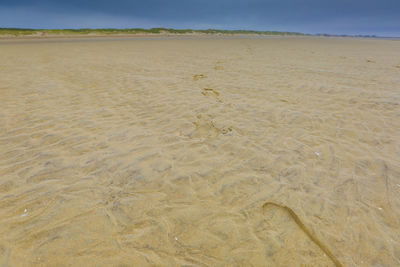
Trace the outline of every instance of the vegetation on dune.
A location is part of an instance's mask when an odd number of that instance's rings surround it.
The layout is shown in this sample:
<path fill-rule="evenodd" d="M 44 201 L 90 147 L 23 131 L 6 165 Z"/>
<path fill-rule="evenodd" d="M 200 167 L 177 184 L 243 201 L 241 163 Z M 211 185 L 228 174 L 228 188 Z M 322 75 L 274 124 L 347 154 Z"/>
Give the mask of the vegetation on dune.
<path fill-rule="evenodd" d="M 14 28 L 0 28 L 0 35 L 24 36 L 29 35 L 40 35 L 44 34 L 55 35 L 85 35 L 92 34 L 101 35 L 124 34 L 159 34 L 163 33 L 172 34 L 188 34 L 192 33 L 213 34 L 249 34 L 272 35 L 305 35 L 305 34 L 293 32 L 264 31 L 238 30 L 228 30 L 208 29 L 204 30 L 182 29 L 158 28 L 145 29 L 143 28 L 115 29 L 110 28 L 98 29 L 91 29 L 87 28 L 77 29 L 36 29 Z"/>

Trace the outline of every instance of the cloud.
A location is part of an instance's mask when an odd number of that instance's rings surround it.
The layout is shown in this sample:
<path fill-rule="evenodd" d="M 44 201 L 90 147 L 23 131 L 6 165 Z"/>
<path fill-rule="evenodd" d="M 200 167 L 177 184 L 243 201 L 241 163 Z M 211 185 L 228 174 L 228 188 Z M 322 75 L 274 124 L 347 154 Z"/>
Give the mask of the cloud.
<path fill-rule="evenodd" d="M 85 13 L 81 12 L 72 13 L 60 12 L 54 12 L 50 10 L 46 10 L 44 11 L 36 8 L 28 7 L 19 7 L 15 8 L 3 7 L 0 6 L 0 13 L 1 23 L 0 27 L 36 28 L 56 29 L 59 28 L 116 28 L 139 27 L 147 28 L 148 27 L 155 27 L 159 26 L 155 21 L 146 19 L 114 15 L 100 12 L 89 12 Z"/>

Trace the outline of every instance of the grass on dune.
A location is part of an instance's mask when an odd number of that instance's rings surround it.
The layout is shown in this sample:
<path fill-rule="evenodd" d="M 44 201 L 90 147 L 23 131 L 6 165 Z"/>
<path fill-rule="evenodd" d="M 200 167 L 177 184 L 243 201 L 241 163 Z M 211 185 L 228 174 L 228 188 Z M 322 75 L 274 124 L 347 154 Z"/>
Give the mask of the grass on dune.
<path fill-rule="evenodd" d="M 101 35 L 124 34 L 159 34 L 163 33 L 178 34 L 198 33 L 209 34 L 250 34 L 273 35 L 304 35 L 304 34 L 293 32 L 263 31 L 235 30 L 228 30 L 208 29 L 204 30 L 182 29 L 158 28 L 145 29 L 143 28 L 114 29 L 113 28 L 93 29 L 86 28 L 78 29 L 36 29 L 14 28 L 0 28 L 0 35 L 24 36 L 29 35 L 40 35 L 44 33 L 52 35 L 83 35 L 94 34 Z"/>

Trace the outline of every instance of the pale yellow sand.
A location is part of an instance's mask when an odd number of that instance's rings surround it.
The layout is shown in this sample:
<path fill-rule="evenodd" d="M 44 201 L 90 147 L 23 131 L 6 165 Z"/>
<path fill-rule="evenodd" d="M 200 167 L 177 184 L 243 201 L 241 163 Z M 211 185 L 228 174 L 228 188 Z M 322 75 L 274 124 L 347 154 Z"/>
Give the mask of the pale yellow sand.
<path fill-rule="evenodd" d="M 6 266 L 267 266 L 399 266 L 400 257 L 400 41 L 321 38 L 270 38 L 262 39 L 88 41 L 47 42 L 1 42 L 0 48 L 0 266 Z"/>

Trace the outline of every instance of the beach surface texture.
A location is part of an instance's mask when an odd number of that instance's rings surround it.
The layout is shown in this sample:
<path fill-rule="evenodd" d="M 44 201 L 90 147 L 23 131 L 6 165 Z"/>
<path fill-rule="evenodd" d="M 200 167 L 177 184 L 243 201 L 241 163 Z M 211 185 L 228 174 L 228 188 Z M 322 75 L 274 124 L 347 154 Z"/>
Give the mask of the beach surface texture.
<path fill-rule="evenodd" d="M 308 37 L 273 37 L 268 38 L 195 38 L 108 40 L 2 40 L 0 46 L 0 266 L 400 266 L 400 40 Z"/>

